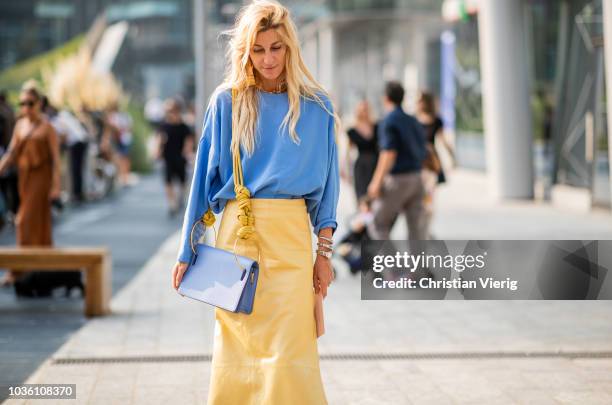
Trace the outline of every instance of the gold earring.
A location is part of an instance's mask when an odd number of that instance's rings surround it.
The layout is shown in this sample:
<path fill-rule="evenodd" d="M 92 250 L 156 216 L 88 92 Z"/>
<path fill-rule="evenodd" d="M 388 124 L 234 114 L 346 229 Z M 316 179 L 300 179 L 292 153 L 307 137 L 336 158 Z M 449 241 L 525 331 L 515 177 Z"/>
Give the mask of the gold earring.
<path fill-rule="evenodd" d="M 252 86 L 256 85 L 253 68 L 253 66 L 250 60 L 247 63 L 246 69 L 247 77 L 247 86 Z"/>

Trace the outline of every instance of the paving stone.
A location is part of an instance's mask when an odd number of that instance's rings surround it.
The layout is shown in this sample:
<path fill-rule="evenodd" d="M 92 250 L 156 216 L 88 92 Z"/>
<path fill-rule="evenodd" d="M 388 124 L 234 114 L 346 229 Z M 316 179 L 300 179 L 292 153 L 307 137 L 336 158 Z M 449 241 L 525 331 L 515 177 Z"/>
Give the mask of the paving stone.
<path fill-rule="evenodd" d="M 322 360 L 320 364 L 327 397 L 331 405 L 358 404 L 509 404 L 612 403 L 612 358 L 569 359 L 557 357 L 457 359 L 444 356 L 472 352 L 491 353 L 553 351 L 612 351 L 612 301 L 361 301 L 360 280 L 351 276 L 340 265 L 337 279 L 325 301 L 326 334 L 317 341 L 321 355 L 356 353 L 398 353 L 415 355 L 414 359 L 376 360 Z M 212 352 L 214 313 L 212 307 L 181 297 L 170 287 L 168 273 L 175 258 L 179 235 L 175 231 L 112 300 L 113 316 L 88 321 L 52 355 L 56 358 L 127 356 L 206 355 Z M 32 382 L 77 381 L 82 394 L 75 403 L 155 404 L 159 403 L 206 404 L 210 372 L 210 362 L 168 362 L 151 363 L 55 365 L 44 362 L 31 378 Z M 485 201 L 469 204 L 459 195 L 456 186 L 449 186 L 438 194 L 439 211 L 436 215 L 435 232 L 440 238 L 459 234 L 473 221 L 472 238 L 500 237 L 500 230 L 514 232 L 543 215 L 540 228 L 530 227 L 525 231 L 525 237 L 547 237 L 560 229 L 559 221 L 563 214 L 531 203 L 497 206 Z M 612 220 L 593 214 L 580 221 L 570 215 L 569 221 L 587 234 L 612 236 Z M 475 185 L 482 186 L 482 179 L 469 173 L 456 179 L 465 183 L 465 192 Z M 347 217 L 347 193 L 341 191 L 341 218 Z M 440 358 L 421 358 L 432 353 Z M 393 232 L 401 234 L 399 222 Z M 487 227 L 483 220 L 493 221 Z"/>

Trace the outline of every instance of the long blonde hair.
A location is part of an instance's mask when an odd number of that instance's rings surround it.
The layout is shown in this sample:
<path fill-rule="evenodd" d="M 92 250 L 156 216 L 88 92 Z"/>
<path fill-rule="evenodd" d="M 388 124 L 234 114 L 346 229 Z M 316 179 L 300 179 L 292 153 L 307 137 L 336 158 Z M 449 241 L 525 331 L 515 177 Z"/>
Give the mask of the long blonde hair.
<path fill-rule="evenodd" d="M 233 114 L 233 127 L 236 132 L 232 138 L 231 148 L 234 152 L 240 143 L 250 156 L 254 152 L 258 107 L 258 98 L 257 87 L 249 84 L 247 74 L 247 64 L 252 64 L 248 55 L 258 33 L 270 29 L 275 29 L 286 46 L 284 77 L 286 82 L 289 104 L 289 109 L 282 122 L 281 128 L 285 128 L 289 125 L 289 134 L 296 144 L 301 143 L 295 128 L 300 116 L 300 102 L 302 97 L 316 102 L 334 118 L 334 128 L 337 135 L 340 125 L 340 120 L 336 112 L 329 94 L 316 80 L 305 65 L 302 57 L 296 28 L 291 18 L 289 10 L 274 0 L 256 0 L 241 8 L 238 14 L 234 27 L 221 33 L 230 36 L 226 55 L 228 62 L 224 80 L 215 90 L 209 101 L 208 108 L 214 108 L 217 98 L 222 91 L 233 88 L 238 90 L 234 106 L 241 114 Z M 324 95 L 333 109 L 328 109 L 323 100 L 317 93 Z"/>

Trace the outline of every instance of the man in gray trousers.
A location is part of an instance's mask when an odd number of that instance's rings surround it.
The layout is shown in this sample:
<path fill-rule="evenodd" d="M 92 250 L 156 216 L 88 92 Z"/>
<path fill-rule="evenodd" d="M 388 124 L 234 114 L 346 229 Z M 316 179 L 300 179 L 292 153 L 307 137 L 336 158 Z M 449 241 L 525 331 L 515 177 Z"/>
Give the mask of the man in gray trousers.
<path fill-rule="evenodd" d="M 368 232 L 371 238 L 377 240 L 388 240 L 391 229 L 400 213 L 404 212 L 408 224 L 410 240 L 425 240 L 426 236 L 423 201 L 425 192 L 421 176 L 422 163 L 426 155 L 426 141 L 423 127 L 414 117 L 405 113 L 401 107 L 405 91 L 399 82 L 387 82 L 385 86 L 385 94 L 383 98 L 383 106 L 388 113 L 379 126 L 378 132 L 380 153 L 376 169 L 368 188 L 368 195 L 373 198 L 372 209 L 374 218 L 368 226 Z"/>

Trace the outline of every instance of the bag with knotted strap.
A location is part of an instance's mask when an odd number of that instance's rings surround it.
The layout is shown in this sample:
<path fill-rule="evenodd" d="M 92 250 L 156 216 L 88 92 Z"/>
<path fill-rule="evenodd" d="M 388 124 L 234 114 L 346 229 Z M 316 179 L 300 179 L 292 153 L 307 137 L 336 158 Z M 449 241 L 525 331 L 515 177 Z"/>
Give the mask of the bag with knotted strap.
<path fill-rule="evenodd" d="M 205 233 L 206 229 L 214 225 L 215 217 L 210 207 L 205 214 L 193 224 L 190 235 L 190 240 L 193 256 L 184 274 L 178 289 L 181 295 L 233 312 L 239 312 L 248 314 L 252 313 L 259 272 L 259 266 L 258 261 L 235 253 L 237 243 L 239 239 L 247 241 L 254 232 L 254 219 L 251 207 L 249 190 L 244 186 L 244 182 L 240 157 L 240 149 L 239 142 L 235 142 L 232 148 L 234 177 L 234 187 L 239 209 L 238 219 L 241 225 L 237 232 L 232 251 L 217 248 L 199 242 L 199 236 L 194 245 L 194 235 L 198 227 Z M 237 92 L 232 88 L 232 103 L 235 103 Z M 234 134 L 234 126 L 232 121 L 232 134 Z"/>

